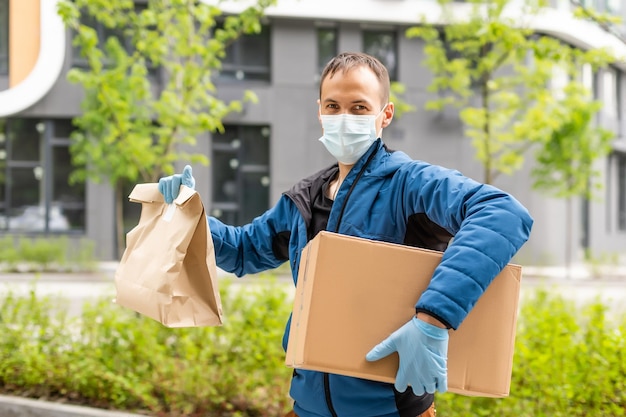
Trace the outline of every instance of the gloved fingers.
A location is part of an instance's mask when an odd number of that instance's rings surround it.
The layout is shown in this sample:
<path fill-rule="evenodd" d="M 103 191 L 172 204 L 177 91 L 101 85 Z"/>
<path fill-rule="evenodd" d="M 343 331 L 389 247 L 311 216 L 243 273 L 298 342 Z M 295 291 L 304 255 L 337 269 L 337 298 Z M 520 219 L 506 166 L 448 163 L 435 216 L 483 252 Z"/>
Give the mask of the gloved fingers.
<path fill-rule="evenodd" d="M 388 337 L 368 352 L 366 356 L 366 360 L 371 361 L 375 361 L 383 358 L 389 355 L 397 350 L 394 343 L 393 344 Z"/>
<path fill-rule="evenodd" d="M 411 385 L 413 392 L 416 396 L 421 396 L 425 394 L 426 390 L 425 390 L 423 385 L 419 384 L 414 384 L 416 385 Z"/>
<path fill-rule="evenodd" d="M 172 177 L 166 177 L 160 179 L 158 185 L 158 189 L 161 193 L 163 195 L 164 199 L 167 204 L 171 204 L 173 201 L 172 193 L 171 188 Z"/>
<path fill-rule="evenodd" d="M 437 384 L 435 380 L 431 381 L 433 382 L 427 383 L 425 384 L 423 388 L 424 388 L 425 392 L 432 394 L 437 390 Z"/>
<path fill-rule="evenodd" d="M 401 366 L 400 366 L 397 373 L 394 385 L 396 390 L 399 392 L 403 392 L 407 390 L 408 384 L 406 374 L 403 367 Z"/>
<path fill-rule="evenodd" d="M 186 165 L 183 170 L 182 175 L 182 184 L 190 188 L 194 189 L 195 187 L 195 180 L 192 174 L 192 168 L 190 165 Z"/>
<path fill-rule="evenodd" d="M 179 175 L 174 175 L 170 184 L 170 193 L 171 199 L 170 204 L 178 195 L 180 190 L 181 182 L 181 176 Z"/>
<path fill-rule="evenodd" d="M 178 195 L 181 183 L 180 175 L 175 175 L 159 179 L 158 190 L 163 194 L 165 202 L 170 205 Z"/>
<path fill-rule="evenodd" d="M 442 393 L 443 393 L 447 392 L 448 388 L 447 381 L 447 376 L 438 381 L 437 386 L 437 390 Z"/>

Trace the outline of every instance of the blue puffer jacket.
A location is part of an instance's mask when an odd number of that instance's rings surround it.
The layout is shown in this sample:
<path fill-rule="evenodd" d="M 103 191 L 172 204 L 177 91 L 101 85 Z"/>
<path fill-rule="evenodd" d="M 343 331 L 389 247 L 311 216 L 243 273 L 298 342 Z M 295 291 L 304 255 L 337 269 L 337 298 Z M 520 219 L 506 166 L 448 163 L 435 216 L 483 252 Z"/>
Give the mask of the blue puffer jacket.
<path fill-rule="evenodd" d="M 427 312 L 453 328 L 457 328 L 493 279 L 527 240 L 533 221 L 526 209 L 510 195 L 491 186 L 478 183 L 455 171 L 413 160 L 400 151 L 389 152 L 379 138 L 352 169 L 342 184 L 331 210 L 327 229 L 342 234 L 395 243 L 407 244 L 445 251 L 441 263 L 436 269 L 429 286 L 417 302 L 416 309 Z M 240 276 L 274 268 L 289 259 L 295 284 L 297 279 L 299 255 L 309 239 L 307 228 L 311 218 L 310 200 L 321 188 L 321 184 L 337 172 L 336 164 L 303 180 L 282 196 L 275 206 L 249 224 L 241 227 L 228 226 L 209 216 L 218 267 Z M 392 385 L 342 376 L 298 370 L 293 379 L 290 393 L 295 402 L 295 411 L 300 417 L 337 416 L 402 416 Z M 285 348 L 289 329 L 288 324 L 283 341 Z M 447 246 L 448 240 L 453 236 L 453 241 Z"/>

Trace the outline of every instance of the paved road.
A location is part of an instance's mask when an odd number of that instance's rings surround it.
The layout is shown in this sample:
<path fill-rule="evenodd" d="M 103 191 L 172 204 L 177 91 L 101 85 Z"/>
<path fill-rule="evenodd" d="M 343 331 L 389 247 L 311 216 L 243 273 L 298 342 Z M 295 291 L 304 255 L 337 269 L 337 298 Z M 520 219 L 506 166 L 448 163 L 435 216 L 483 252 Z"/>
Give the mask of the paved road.
<path fill-rule="evenodd" d="M 69 301 L 67 307 L 70 314 L 78 313 L 84 303 L 101 297 L 111 297 L 112 301 L 115 296 L 114 278 L 115 264 L 103 264 L 100 271 L 88 274 L 0 274 L 0 293 L 9 290 L 17 294 L 26 294 L 34 288 L 37 294 L 41 296 L 59 296 Z M 562 270 L 539 270 L 535 268 L 525 268 L 522 283 L 522 298 L 531 294 L 539 288 L 545 288 L 555 292 L 567 298 L 582 303 L 601 299 L 615 311 L 626 313 L 626 274 L 614 274 L 604 278 L 595 279 L 585 276 L 579 272 L 566 273 Z M 279 282 L 284 282 L 286 288 L 293 289 L 290 276 L 278 275 Z M 255 285 L 254 277 L 245 277 L 235 281 L 241 284 Z M 232 278 L 232 275 L 220 271 L 219 278 Z"/>

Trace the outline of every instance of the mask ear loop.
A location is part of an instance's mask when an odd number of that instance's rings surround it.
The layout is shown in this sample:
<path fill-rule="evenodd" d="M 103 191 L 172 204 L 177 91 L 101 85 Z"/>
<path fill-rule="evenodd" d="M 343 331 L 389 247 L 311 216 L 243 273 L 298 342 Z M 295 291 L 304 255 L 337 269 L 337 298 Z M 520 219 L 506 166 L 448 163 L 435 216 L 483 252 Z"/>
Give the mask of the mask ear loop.
<path fill-rule="evenodd" d="M 375 120 L 383 113 L 388 106 L 389 103 L 387 103 L 381 110 L 377 115 L 375 118 Z M 377 138 L 382 138 L 382 134 L 383 128 L 381 124 L 381 128 L 379 132 L 376 132 Z"/>

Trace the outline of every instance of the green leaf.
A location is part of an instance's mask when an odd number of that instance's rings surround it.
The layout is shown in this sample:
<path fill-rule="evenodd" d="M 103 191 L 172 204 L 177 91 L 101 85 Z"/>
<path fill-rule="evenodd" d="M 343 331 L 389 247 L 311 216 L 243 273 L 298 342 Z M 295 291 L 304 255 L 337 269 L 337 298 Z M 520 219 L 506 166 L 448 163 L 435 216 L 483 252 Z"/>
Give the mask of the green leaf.
<path fill-rule="evenodd" d="M 609 144 L 611 135 L 595 126 L 592 121 L 600 107 L 577 80 L 582 65 L 587 64 L 596 69 L 604 67 L 615 61 L 616 57 L 607 49 L 577 50 L 559 40 L 545 35 L 535 34 L 518 19 L 514 21 L 503 12 L 520 4 L 511 0 L 495 0 L 486 3 L 478 0 L 467 0 L 468 11 L 462 20 L 455 19 L 449 1 L 439 0 L 444 24 L 438 27 L 423 22 L 406 30 L 407 37 L 420 38 L 424 44 L 423 64 L 432 72 L 432 80 L 426 89 L 435 97 L 426 103 L 425 108 L 431 111 L 441 111 L 447 107 L 459 107 L 465 135 L 472 140 L 476 158 L 484 167 L 484 182 L 491 183 L 499 174 L 513 175 L 523 167 L 525 158 L 530 154 L 537 162 L 533 172 L 536 188 L 549 191 L 559 196 L 588 195 L 596 184 L 597 173 L 592 169 L 595 160 L 605 157 L 610 150 Z M 522 6 L 526 20 L 542 12 L 545 1 L 526 1 Z M 556 68 L 560 70 L 570 78 L 560 93 L 551 89 Z"/>

